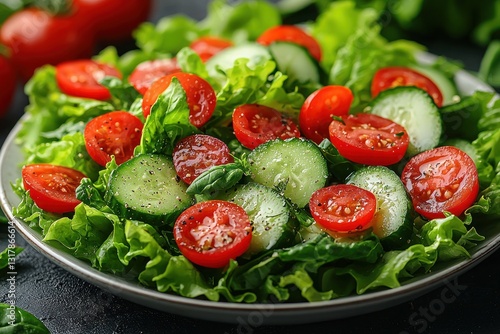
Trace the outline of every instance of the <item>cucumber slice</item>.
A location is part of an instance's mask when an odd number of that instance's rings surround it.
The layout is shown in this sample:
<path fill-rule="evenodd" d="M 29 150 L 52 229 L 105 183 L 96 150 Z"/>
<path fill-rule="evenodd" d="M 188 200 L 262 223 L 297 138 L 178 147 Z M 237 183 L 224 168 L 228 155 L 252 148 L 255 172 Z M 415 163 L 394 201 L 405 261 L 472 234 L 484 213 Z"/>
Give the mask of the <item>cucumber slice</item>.
<path fill-rule="evenodd" d="M 476 150 L 476 149 L 472 143 L 466 140 L 458 138 L 453 138 L 445 141 L 442 146 L 453 146 L 463 151 L 468 155 L 469 155 L 476 165 L 478 165 L 480 158 Z"/>
<path fill-rule="evenodd" d="M 352 184 L 372 192 L 377 197 L 377 211 L 374 218 L 373 225 L 373 231 L 380 239 L 383 245 L 388 249 L 393 249 L 403 247 L 409 242 L 413 231 L 413 214 L 412 205 L 403 184 L 397 174 L 393 171 L 386 167 L 380 166 L 367 166 L 353 173 L 348 179 L 347 183 Z"/>
<path fill-rule="evenodd" d="M 206 61 L 206 67 L 210 76 L 217 78 L 221 76 L 218 70 L 226 70 L 234 66 L 235 61 L 241 58 L 245 58 L 249 59 L 247 66 L 251 68 L 265 60 L 272 59 L 271 55 L 267 47 L 257 43 L 246 43 L 224 49 Z"/>
<path fill-rule="evenodd" d="M 443 96 L 443 106 L 445 106 L 457 102 L 458 91 L 453 81 L 449 79 L 446 75 L 437 69 L 431 66 L 418 64 L 418 65 L 410 66 L 415 70 L 421 73 L 426 76 L 430 79 L 437 85 L 441 92 Z"/>
<path fill-rule="evenodd" d="M 313 192 L 325 186 L 328 176 L 327 163 L 318 147 L 312 141 L 296 138 L 284 140 L 278 139 L 270 141 L 260 145 L 249 154 L 248 159 L 251 177 L 254 181 L 269 187 L 279 187 L 285 185 L 284 195 L 299 207 L 303 207 L 307 205 Z"/>
<path fill-rule="evenodd" d="M 438 108 L 429 94 L 420 88 L 409 86 L 400 86 L 382 91 L 373 101 L 369 109 L 369 112 L 389 119 L 403 126 L 409 134 L 410 142 L 406 155 L 412 156 L 438 146 L 442 132 L 442 123 Z"/>
<path fill-rule="evenodd" d="M 297 223 L 293 218 L 284 198 L 276 191 L 263 185 L 253 182 L 237 187 L 224 196 L 224 199 L 235 203 L 242 207 L 248 214 L 252 223 L 253 228 L 251 245 L 244 255 L 249 256 L 260 253 L 266 250 L 289 246 L 294 239 L 297 227 Z"/>
<path fill-rule="evenodd" d="M 299 83 L 319 83 L 321 79 L 321 70 L 318 63 L 309 53 L 306 48 L 294 43 L 288 42 L 275 42 L 269 45 L 269 49 L 273 58 L 276 62 L 278 70 L 287 75 L 290 81 L 295 81 Z"/>
<path fill-rule="evenodd" d="M 187 186 L 177 176 L 171 159 L 166 156 L 158 154 L 143 154 L 135 157 L 120 165 L 111 173 L 106 198 L 110 207 L 119 215 L 123 215 L 126 219 L 136 219 L 151 223 L 160 224 L 171 222 L 185 209 L 191 205 L 192 199 L 186 192 Z"/>

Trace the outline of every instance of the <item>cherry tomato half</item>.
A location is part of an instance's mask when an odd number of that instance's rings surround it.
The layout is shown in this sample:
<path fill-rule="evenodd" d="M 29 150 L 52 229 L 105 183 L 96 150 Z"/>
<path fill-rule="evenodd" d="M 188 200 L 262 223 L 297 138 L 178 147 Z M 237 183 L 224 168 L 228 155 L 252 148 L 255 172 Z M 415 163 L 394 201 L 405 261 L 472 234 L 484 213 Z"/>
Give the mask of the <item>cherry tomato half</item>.
<path fill-rule="evenodd" d="M 386 67 L 377 71 L 372 81 L 371 90 L 372 97 L 377 96 L 381 91 L 398 86 L 415 86 L 424 90 L 431 96 L 438 107 L 441 107 L 443 103 L 443 97 L 441 92 L 437 85 L 430 79 L 424 75 L 412 69 L 404 67 Z"/>
<path fill-rule="evenodd" d="M 105 166 L 111 159 L 113 155 L 117 164 L 120 164 L 128 160 L 133 156 L 134 148 L 140 143 L 143 125 L 139 118 L 125 111 L 115 111 L 98 116 L 88 122 L 84 130 L 84 136 L 86 149 L 91 158 L 101 166 Z"/>
<path fill-rule="evenodd" d="M 94 32 L 84 21 L 80 20 L 73 14 L 55 16 L 38 8 L 31 7 L 19 11 L 10 16 L 0 27 L 0 43 L 6 46 L 9 50 L 12 63 L 23 80 L 27 81 L 32 75 L 36 68 L 46 64 L 56 65 L 61 62 L 76 59 L 89 58 L 94 52 Z"/>
<path fill-rule="evenodd" d="M 134 70 L 130 75 L 128 79 L 130 83 L 137 91 L 143 95 L 144 95 L 148 88 L 149 89 L 153 82 L 162 77 L 173 73 L 180 72 L 181 70 L 175 58 L 169 59 L 159 59 L 147 61 L 140 63 Z"/>
<path fill-rule="evenodd" d="M 0 56 L 0 77 L 2 81 L 2 89 L 0 89 L 0 118 L 7 112 L 10 105 L 13 99 L 16 87 L 16 75 L 15 71 L 13 67 L 8 59 L 1 55 Z"/>
<path fill-rule="evenodd" d="M 409 137 L 404 127 L 388 119 L 372 114 L 360 114 L 343 116 L 342 121 L 336 120 L 332 121 L 329 127 L 330 139 L 341 155 L 347 159 L 357 163 L 369 165 L 381 165 L 386 166 L 394 164 L 400 161 L 405 155 L 409 142 Z"/>
<path fill-rule="evenodd" d="M 415 210 L 426 218 L 431 219 L 444 217 L 443 210 L 458 216 L 474 203 L 479 191 L 478 173 L 474 162 L 466 153 L 455 147 L 449 146 L 443 146 L 419 154 L 411 158 L 402 171 L 401 178 L 412 200 Z"/>
<path fill-rule="evenodd" d="M 270 28 L 263 33 L 257 38 L 257 42 L 263 45 L 269 45 L 274 42 L 279 41 L 283 41 L 295 43 L 304 47 L 308 50 L 312 57 L 319 61 L 320 61 L 322 57 L 322 53 L 321 48 L 319 44 L 314 37 L 310 35 L 302 29 L 296 26 L 292 25 L 281 25 Z"/>
<path fill-rule="evenodd" d="M 231 155 L 228 147 L 224 142 L 217 138 L 208 135 L 200 134 L 196 134 L 187 137 L 179 141 L 174 148 L 173 157 L 173 161 L 176 172 L 181 179 L 188 184 L 191 184 L 198 176 L 211 167 L 229 163 L 235 161 Z"/>
<path fill-rule="evenodd" d="M 235 259 L 246 251 L 250 246 L 252 235 L 252 229 L 249 217 L 243 208 L 231 202 L 216 200 L 210 200 L 212 201 L 200 202 L 185 210 L 176 220 L 173 231 L 175 240 L 182 254 L 190 261 L 201 266 L 212 268 L 221 268 L 227 265 L 231 259 Z"/>
<path fill-rule="evenodd" d="M 307 138 L 312 140 L 318 144 L 324 139 L 329 137 L 329 126 L 334 116 L 340 116 L 347 115 L 351 106 L 353 99 L 353 95 L 350 89 L 344 86 L 331 85 L 320 88 L 307 97 L 301 109 L 299 116 L 299 125 L 301 133 Z"/>
<path fill-rule="evenodd" d="M 76 189 L 79 185 L 81 180 L 87 176 L 74 169 L 66 167 L 49 164 L 33 164 L 22 167 L 22 179 L 25 190 L 29 191 L 30 196 L 38 207 L 44 210 L 55 213 L 61 213 L 72 212 L 80 202 L 76 197 Z"/>
<path fill-rule="evenodd" d="M 295 137 L 300 137 L 300 133 L 297 127 L 291 119 L 285 117 L 278 111 L 270 107 L 254 104 L 247 104 L 236 107 L 232 115 L 233 129 L 236 137 L 241 144 L 250 149 L 253 149 L 259 145 L 271 140 L 279 138 L 284 139 Z"/>
<path fill-rule="evenodd" d="M 60 63 L 60 64 L 56 66 L 56 80 L 58 85 L 62 92 L 68 95 L 85 98 L 89 98 L 99 100 L 108 100 L 111 96 L 109 90 L 98 82 L 107 76 L 122 77 L 119 71 L 113 67 L 106 64 L 99 63 L 89 59 L 84 60 L 77 60 Z"/>
<path fill-rule="evenodd" d="M 341 184 L 337 184 L 328 187 L 322 188 L 313 193 L 309 203 L 309 207 L 312 215 L 316 222 L 325 228 L 332 231 L 344 233 L 360 231 L 367 229 L 371 226 L 372 220 L 376 211 L 377 203 L 375 195 L 369 191 L 353 185 Z"/>
<path fill-rule="evenodd" d="M 144 117 L 150 116 L 151 108 L 158 98 L 160 94 L 166 90 L 170 84 L 173 77 L 177 78 L 185 91 L 190 110 L 189 121 L 195 126 L 199 128 L 203 126 L 210 118 L 215 110 L 216 102 L 216 95 L 214 90 L 209 83 L 197 75 L 188 73 L 178 72 L 157 79 L 145 93 L 143 99 L 142 108 Z"/>
<path fill-rule="evenodd" d="M 232 41 L 217 37 L 213 36 L 203 36 L 191 42 L 190 47 L 192 49 L 198 54 L 203 61 L 207 60 L 222 50 L 233 45 Z"/>

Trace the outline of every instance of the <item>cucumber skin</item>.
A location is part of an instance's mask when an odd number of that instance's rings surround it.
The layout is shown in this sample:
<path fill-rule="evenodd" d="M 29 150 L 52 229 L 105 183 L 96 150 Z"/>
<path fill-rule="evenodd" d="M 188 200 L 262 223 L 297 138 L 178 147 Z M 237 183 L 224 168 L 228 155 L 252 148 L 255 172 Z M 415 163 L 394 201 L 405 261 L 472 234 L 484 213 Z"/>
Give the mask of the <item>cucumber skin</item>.
<path fill-rule="evenodd" d="M 221 196 L 221 199 L 229 201 L 239 205 L 246 211 L 250 218 L 253 226 L 252 242 L 249 248 L 242 257 L 248 258 L 268 250 L 292 246 L 294 243 L 299 224 L 292 215 L 291 211 L 287 208 L 285 199 L 277 192 L 273 189 L 252 181 L 245 184 L 234 187 Z M 275 196 L 278 201 L 282 202 L 283 207 L 283 211 L 280 215 L 286 215 L 286 223 L 281 225 L 280 238 L 274 238 L 275 242 L 267 243 L 267 245 L 263 245 L 258 242 L 259 235 L 257 233 L 263 234 L 267 232 L 272 233 L 276 232 L 272 228 L 268 229 L 264 226 L 256 226 L 256 222 L 254 209 L 260 205 L 258 203 L 249 207 L 248 202 L 251 198 L 246 197 L 251 196 L 257 200 L 256 197 L 259 193 L 269 196 Z M 266 219 L 265 223 L 270 221 Z"/>
<path fill-rule="evenodd" d="M 347 181 L 348 184 L 353 184 L 374 193 L 377 198 L 377 202 L 381 200 L 377 197 L 377 193 L 369 183 L 367 183 L 367 175 L 379 173 L 380 174 L 385 174 L 389 177 L 400 183 L 401 188 L 397 191 L 404 195 L 405 203 L 395 204 L 390 202 L 389 205 L 404 205 L 406 208 L 406 212 L 398 229 L 387 235 L 383 235 L 380 229 L 373 229 L 373 231 L 379 238 L 385 250 L 403 249 L 407 248 L 413 234 L 413 223 L 415 216 L 412 204 L 402 183 L 395 172 L 386 167 L 378 166 L 368 166 L 357 171 L 350 175 Z M 377 205 L 377 213 L 380 209 Z"/>
<path fill-rule="evenodd" d="M 171 168 L 175 171 L 171 159 L 166 156 L 158 154 L 144 154 L 135 157 L 123 163 L 111 172 L 108 183 L 107 190 L 105 194 L 105 198 L 110 208 L 119 216 L 127 218 L 125 219 L 138 220 L 157 226 L 168 224 L 172 224 L 180 213 L 193 204 L 193 198 L 186 194 L 184 199 L 179 199 L 179 205 L 173 210 L 160 214 L 153 214 L 149 212 L 137 210 L 130 206 L 124 204 L 115 197 L 115 189 L 113 186 L 113 181 L 118 182 L 115 177 L 120 173 L 120 169 L 127 168 L 134 168 L 130 166 L 137 161 L 135 159 L 153 158 L 163 159 L 172 165 L 165 168 Z M 179 180 L 177 183 L 181 189 L 188 187 Z M 142 178 L 140 174 L 130 175 L 135 180 Z M 147 177 L 146 172 L 142 175 Z M 169 197 L 169 194 L 164 195 Z"/>
<path fill-rule="evenodd" d="M 443 124 L 439 110 L 431 96 L 421 89 L 413 86 L 398 86 L 381 91 L 370 104 L 368 112 L 392 120 L 405 128 L 410 138 L 410 143 L 407 150 L 406 156 L 410 157 L 427 150 L 437 147 L 439 144 L 441 136 L 444 131 Z M 409 129 L 408 123 L 410 123 L 408 118 L 404 119 L 401 119 L 401 114 L 397 113 L 391 113 L 386 106 L 393 106 L 392 102 L 393 102 L 396 94 L 406 94 L 416 94 L 421 95 L 422 99 L 432 109 L 432 115 L 429 116 L 434 118 L 430 123 L 426 125 L 427 128 L 436 125 L 436 132 L 431 136 L 432 138 L 433 145 L 426 145 L 423 147 L 420 145 L 415 145 L 415 131 L 413 129 Z M 419 118 L 413 118 L 414 121 Z M 424 136 L 427 138 L 430 136 Z M 422 139 L 420 135 L 420 140 Z"/>
<path fill-rule="evenodd" d="M 278 139 L 272 140 L 260 145 L 251 152 L 248 156 L 248 160 L 250 167 L 250 177 L 256 182 L 272 188 L 273 187 L 280 186 L 279 182 L 284 180 L 277 180 L 276 177 L 280 173 L 272 173 L 265 175 L 269 170 L 272 164 L 261 163 L 262 155 L 266 154 L 266 150 L 273 149 L 272 146 L 300 145 L 304 148 L 312 150 L 320 161 L 314 162 L 308 160 L 302 164 L 302 172 L 308 167 L 313 166 L 319 169 L 310 177 L 314 178 L 306 182 L 309 187 L 307 194 L 303 194 L 304 189 L 294 189 L 292 183 L 288 183 L 284 191 L 284 195 L 288 198 L 300 208 L 304 207 L 308 204 L 309 199 L 313 192 L 325 186 L 329 176 L 326 160 L 317 145 L 310 141 L 300 138 L 291 138 L 284 140 Z M 279 159 L 282 163 L 295 162 L 302 158 L 298 155 L 292 157 L 286 152 L 282 155 L 275 155 L 272 160 Z M 268 179 L 271 177 L 275 178 L 271 181 Z M 291 159 L 284 161 L 287 158 Z M 318 165 L 321 161 L 321 166 Z"/>

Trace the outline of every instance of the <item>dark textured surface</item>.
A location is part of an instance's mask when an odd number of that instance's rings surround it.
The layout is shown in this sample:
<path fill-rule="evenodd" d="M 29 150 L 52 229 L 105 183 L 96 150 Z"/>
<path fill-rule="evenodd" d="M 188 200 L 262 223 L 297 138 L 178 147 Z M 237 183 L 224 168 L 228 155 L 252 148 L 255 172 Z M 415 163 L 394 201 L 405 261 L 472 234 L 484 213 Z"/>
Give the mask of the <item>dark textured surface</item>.
<path fill-rule="evenodd" d="M 17 279 L 16 284 L 16 305 L 32 313 L 44 322 L 53 334 L 66 334 L 93 333 L 97 334 L 120 333 L 316 333 L 473 333 L 500 333 L 499 307 L 500 295 L 500 255 L 498 251 L 474 268 L 448 283 L 457 287 L 454 294 L 444 285 L 423 296 L 391 308 L 356 317 L 313 324 L 288 326 L 258 326 L 258 322 L 251 324 L 247 322 L 234 325 L 197 320 L 150 309 L 116 297 L 72 275 L 46 259 L 20 239 L 19 244 L 27 248 L 16 258 Z M 477 71 L 483 50 L 464 43 L 427 40 L 426 44 L 431 52 L 448 56 L 462 61 L 469 70 Z M 204 18 L 206 1 L 165 1 L 158 5 L 153 13 L 152 21 L 162 16 L 178 12 L 186 13 L 197 19 Z M 20 89 L 7 118 L 0 122 L 0 137 L 2 141 L 20 116 L 27 101 Z M 0 301 L 7 301 L 5 272 L 0 272 Z M 0 232 L 0 249 L 4 248 L 6 241 L 5 226 Z"/>

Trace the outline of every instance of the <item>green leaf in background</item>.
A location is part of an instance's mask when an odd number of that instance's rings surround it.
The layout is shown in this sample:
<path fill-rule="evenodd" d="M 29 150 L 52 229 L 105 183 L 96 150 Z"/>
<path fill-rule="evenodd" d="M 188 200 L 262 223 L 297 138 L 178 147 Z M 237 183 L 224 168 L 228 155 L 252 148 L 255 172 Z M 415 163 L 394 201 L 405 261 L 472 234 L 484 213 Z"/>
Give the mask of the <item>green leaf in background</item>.
<path fill-rule="evenodd" d="M 236 5 L 230 5 L 227 0 L 216 0 L 211 2 L 208 8 L 208 15 L 200 24 L 210 34 L 223 37 L 234 40 L 236 44 L 248 41 L 254 41 L 266 30 L 271 27 L 281 24 L 281 16 L 278 9 L 267 1 L 260 0 L 254 1 L 244 1 L 240 2 Z"/>
<path fill-rule="evenodd" d="M 496 88 L 500 88 L 500 40 L 493 40 L 488 46 L 481 62 L 479 72 L 479 77 L 489 84 Z M 499 2 L 498 2 L 500 7 L 500 0 Z M 500 18 L 498 21 L 500 22 Z"/>
<path fill-rule="evenodd" d="M 168 55 L 174 55 L 184 47 L 188 46 L 190 42 L 196 39 L 202 34 L 202 30 L 198 26 L 197 22 L 186 16 L 180 15 L 164 17 L 155 25 L 152 23 L 143 23 L 135 30 L 134 35 L 138 47 L 145 52 L 149 54 L 158 53 Z"/>
<path fill-rule="evenodd" d="M 0 270 L 8 267 L 9 263 L 9 258 L 12 258 L 18 255 L 24 249 L 21 247 L 16 246 L 12 248 L 8 247 L 1 252 L 0 253 Z"/>
<path fill-rule="evenodd" d="M 38 319 L 30 313 L 18 307 L 8 304 L 0 303 L 0 333 L 5 334 L 50 334 L 50 332 L 46 326 Z"/>

